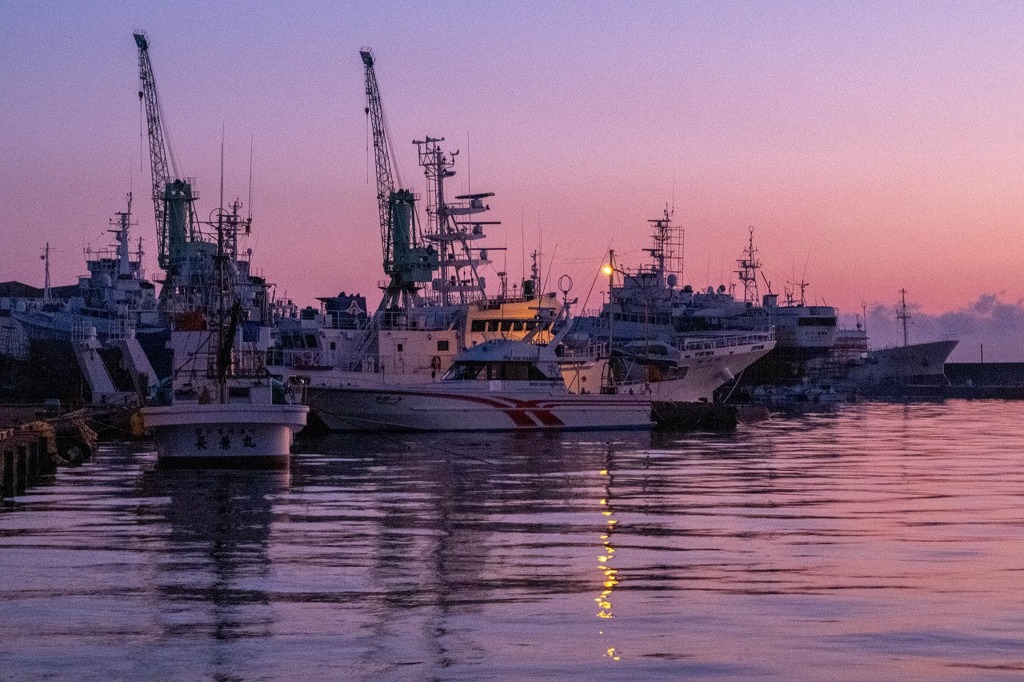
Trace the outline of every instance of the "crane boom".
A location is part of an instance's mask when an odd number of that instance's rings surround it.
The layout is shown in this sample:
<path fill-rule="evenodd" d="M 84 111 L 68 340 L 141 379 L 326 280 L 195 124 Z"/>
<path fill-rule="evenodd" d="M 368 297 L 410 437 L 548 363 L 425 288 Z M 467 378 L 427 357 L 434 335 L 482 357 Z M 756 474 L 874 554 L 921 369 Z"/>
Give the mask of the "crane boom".
<path fill-rule="evenodd" d="M 158 246 L 158 262 L 161 268 L 170 272 L 184 244 L 194 238 L 195 221 L 192 189 L 189 181 L 177 178 L 178 172 L 169 146 L 165 141 L 165 134 L 152 66 L 150 61 L 148 36 L 142 30 L 132 34 L 139 51 L 139 65 L 141 86 L 139 97 L 145 104 L 150 153 L 154 208 Z M 170 171 L 175 175 L 173 180 Z"/>
<path fill-rule="evenodd" d="M 365 68 L 365 76 L 367 101 L 366 112 L 369 116 L 372 128 L 377 187 L 377 196 L 380 218 L 381 234 L 385 271 L 389 271 L 391 256 L 387 247 L 391 241 L 390 226 L 390 211 L 391 193 L 396 189 L 391 162 L 391 152 L 386 132 L 380 95 L 374 68 L 374 59 L 370 50 L 361 50 L 360 55 Z"/>
<path fill-rule="evenodd" d="M 417 245 L 415 197 L 411 191 L 397 186 L 395 181 L 397 165 L 392 163 L 393 154 L 388 137 L 374 65 L 374 58 L 370 49 L 362 49 L 360 54 L 365 70 L 367 105 L 365 110 L 372 128 L 377 186 L 377 195 L 383 254 L 383 269 L 390 279 L 384 290 L 381 309 L 410 306 L 421 283 L 432 281 L 433 271 L 439 264 L 436 249 Z"/>

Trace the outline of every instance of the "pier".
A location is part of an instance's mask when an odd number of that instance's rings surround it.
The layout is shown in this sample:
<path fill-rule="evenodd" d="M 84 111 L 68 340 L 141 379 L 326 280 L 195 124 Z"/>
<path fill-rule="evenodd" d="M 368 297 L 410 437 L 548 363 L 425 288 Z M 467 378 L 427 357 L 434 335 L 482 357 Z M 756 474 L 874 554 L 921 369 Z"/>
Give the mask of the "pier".
<path fill-rule="evenodd" d="M 78 465 L 90 458 L 96 447 L 97 435 L 88 424 L 84 411 L 71 412 L 61 415 L 47 415 L 33 407 L 20 407 L 0 407 L 0 500 L 11 498 L 55 473 L 59 465 Z"/>

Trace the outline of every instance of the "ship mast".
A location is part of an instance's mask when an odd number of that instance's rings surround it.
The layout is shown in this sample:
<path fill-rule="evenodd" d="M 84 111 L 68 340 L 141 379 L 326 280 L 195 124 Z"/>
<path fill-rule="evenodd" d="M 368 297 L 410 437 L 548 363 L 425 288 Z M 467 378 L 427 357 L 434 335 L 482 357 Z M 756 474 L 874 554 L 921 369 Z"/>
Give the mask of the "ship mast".
<path fill-rule="evenodd" d="M 50 267 L 50 247 L 49 242 L 47 242 L 40 258 L 44 261 L 44 293 L 43 300 L 44 304 L 51 303 L 52 299 L 51 288 Z"/>
<path fill-rule="evenodd" d="M 424 170 L 428 185 L 428 201 L 427 212 L 431 219 L 430 228 L 422 237 L 438 245 L 437 262 L 434 267 L 439 270 L 439 276 L 432 281 L 432 291 L 439 296 L 441 305 L 463 304 L 486 297 L 486 281 L 478 272 L 479 266 L 490 264 L 488 249 L 470 246 L 472 242 L 485 238 L 484 226 L 501 224 L 497 221 L 487 221 L 462 217 L 487 212 L 490 208 L 483 200 L 494 195 L 490 192 L 459 195 L 450 204 L 445 195 L 445 179 L 455 176 L 454 166 L 458 151 L 445 153 L 439 145 L 445 139 L 426 136 L 423 140 L 413 140 L 418 150 L 419 164 Z"/>
<path fill-rule="evenodd" d="M 682 282 L 683 272 L 683 252 L 685 235 L 681 227 L 673 225 L 671 220 L 675 212 L 666 205 L 661 218 L 648 220 L 654 227 L 654 233 L 652 237 L 652 246 L 642 249 L 651 255 L 653 271 L 662 285 L 674 287 L 678 281 Z M 673 279 L 670 275 L 677 275 Z"/>
<path fill-rule="evenodd" d="M 132 194 L 130 191 L 127 196 L 127 211 L 115 213 L 115 218 L 110 220 L 110 224 L 113 229 L 109 230 L 115 235 L 117 245 L 116 250 L 118 265 L 118 274 L 122 276 L 131 274 L 129 231 L 131 223 Z"/>
<path fill-rule="evenodd" d="M 901 299 L 901 306 L 897 310 L 896 318 L 902 322 L 903 340 L 903 345 L 908 346 L 908 322 L 911 318 L 911 315 L 908 311 L 906 301 L 906 295 L 907 291 L 904 289 L 900 289 Z"/>
<path fill-rule="evenodd" d="M 761 265 L 758 252 L 753 245 L 753 238 L 754 228 L 750 225 L 749 232 L 748 247 L 737 261 L 739 268 L 736 273 L 744 288 L 744 302 L 757 304 L 759 300 L 759 295 L 757 283 L 757 273 Z"/>

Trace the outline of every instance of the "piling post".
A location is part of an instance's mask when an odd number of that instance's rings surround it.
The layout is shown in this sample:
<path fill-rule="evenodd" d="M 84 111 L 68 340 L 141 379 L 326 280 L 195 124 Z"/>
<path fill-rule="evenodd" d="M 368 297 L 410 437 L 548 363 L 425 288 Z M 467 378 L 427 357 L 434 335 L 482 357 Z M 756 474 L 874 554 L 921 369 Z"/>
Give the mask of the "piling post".
<path fill-rule="evenodd" d="M 52 446 L 52 439 L 42 434 L 37 441 L 40 454 L 40 459 L 41 463 L 40 467 L 41 473 L 48 475 L 56 474 L 57 466 L 57 455 L 55 446 Z"/>
<path fill-rule="evenodd" d="M 23 445 L 18 445 L 15 452 L 16 464 L 16 476 L 15 491 L 18 493 L 24 492 L 27 488 L 29 484 L 27 466 L 27 448 Z"/>
<path fill-rule="evenodd" d="M 15 451 L 9 448 L 4 450 L 3 455 L 4 464 L 3 469 L 3 482 L 2 487 L 5 496 L 13 497 L 15 493 L 16 471 L 15 462 L 16 464 Z"/>
<path fill-rule="evenodd" d="M 30 441 L 26 444 L 27 456 L 27 461 L 26 465 L 28 478 L 31 484 L 36 482 L 39 477 L 39 466 L 38 447 L 36 441 Z"/>

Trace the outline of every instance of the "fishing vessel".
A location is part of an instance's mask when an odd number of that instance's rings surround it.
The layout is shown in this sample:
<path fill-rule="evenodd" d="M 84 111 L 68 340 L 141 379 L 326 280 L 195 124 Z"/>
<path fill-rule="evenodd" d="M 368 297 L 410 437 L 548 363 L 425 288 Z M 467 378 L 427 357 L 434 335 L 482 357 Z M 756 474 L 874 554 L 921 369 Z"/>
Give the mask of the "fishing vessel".
<path fill-rule="evenodd" d="M 246 324 L 244 305 L 236 298 L 234 265 L 238 262 L 225 251 L 225 244 L 233 242 L 240 224 L 236 203 L 232 212 L 218 210 L 216 255 L 217 279 L 211 295 L 201 299 L 214 302 L 214 307 L 203 306 L 176 313 L 169 346 L 173 355 L 173 375 L 157 392 L 154 404 L 141 410 L 144 425 L 154 435 L 159 465 L 166 468 L 186 467 L 269 468 L 287 467 L 293 435 L 305 425 L 309 407 L 289 401 L 283 386 L 275 386 L 264 362 L 271 338 L 270 326 Z"/>
<path fill-rule="evenodd" d="M 367 110 L 373 134 L 384 275 L 381 305 L 370 315 L 363 297 L 348 295 L 320 299 L 321 307 L 278 318 L 275 344 L 271 354 L 272 370 L 286 380 L 316 386 L 376 386 L 439 380 L 460 351 L 490 339 L 521 339 L 529 335 L 538 343 L 549 343 L 554 333 L 553 324 L 563 308 L 555 293 L 541 293 L 541 281 L 535 257 L 531 277 L 520 287 L 508 287 L 505 272 L 497 273 L 502 282 L 498 296 L 489 295 L 482 269 L 493 264 L 493 252 L 504 250 L 486 246 L 486 228 L 501 223 L 486 219 L 491 192 L 469 192 L 452 197 L 446 183 L 455 176 L 458 151 L 445 151 L 444 138 L 427 136 L 413 142 L 427 183 L 426 220 L 421 223 L 416 194 L 401 185 L 394 152 L 387 134 L 371 51 L 360 51 L 366 74 Z"/>
<path fill-rule="evenodd" d="M 333 388 L 312 386 L 306 390 L 307 403 L 332 431 L 478 431 L 643 429 L 651 427 L 651 395 L 640 387 L 619 386 L 614 392 L 574 393 L 568 390 L 562 375 L 562 360 L 552 346 L 533 343 L 529 340 L 501 340 L 491 339 L 461 353 L 439 382 L 381 387 L 354 386 Z"/>
<path fill-rule="evenodd" d="M 776 341 L 775 349 L 765 361 L 798 363 L 826 355 L 837 341 L 838 318 L 835 308 L 830 306 L 807 304 L 805 293 L 808 283 L 802 280 L 786 290 L 782 302 L 761 273 L 761 263 L 758 249 L 754 245 L 752 226 L 749 231 L 748 244 L 742 255 L 737 261 L 736 275 L 743 287 L 743 298 L 739 299 L 723 285 L 700 292 L 686 285 L 673 311 L 673 319 L 677 329 L 684 332 L 755 330 L 773 329 Z M 762 296 L 758 282 L 759 277 L 766 285 L 769 291 Z"/>
<path fill-rule="evenodd" d="M 566 381 L 572 390 L 582 391 L 596 384 L 602 375 L 610 373 L 615 381 L 648 383 L 655 400 L 674 402 L 713 401 L 715 390 L 740 375 L 752 364 L 769 353 L 776 345 L 772 325 L 729 328 L 706 325 L 696 328 L 680 323 L 681 311 L 694 306 L 692 288 L 678 286 L 681 276 L 682 240 L 667 207 L 662 216 L 649 221 L 654 227 L 651 247 L 646 249 L 651 262 L 632 271 L 619 267 L 612 251 L 603 272 L 609 277 L 609 299 L 598 314 L 574 318 L 567 342 L 575 356 L 594 355 L 593 361 L 571 369 Z M 726 302 L 724 295 L 718 302 Z"/>
<path fill-rule="evenodd" d="M 65 300 L 54 300 L 49 283 L 49 247 L 44 253 L 46 273 L 43 299 L 12 311 L 12 317 L 20 323 L 30 339 L 50 339 L 70 341 L 76 336 L 88 335 L 91 328 L 98 340 L 104 342 L 131 334 L 142 343 L 161 343 L 166 340 L 168 325 L 158 306 L 154 284 L 145 278 L 142 262 L 141 240 L 136 253 L 131 252 L 130 237 L 132 198 L 129 193 L 127 211 L 116 213 L 109 230 L 115 236 L 112 248 L 85 251 L 88 275 L 79 277 L 77 290 Z"/>

